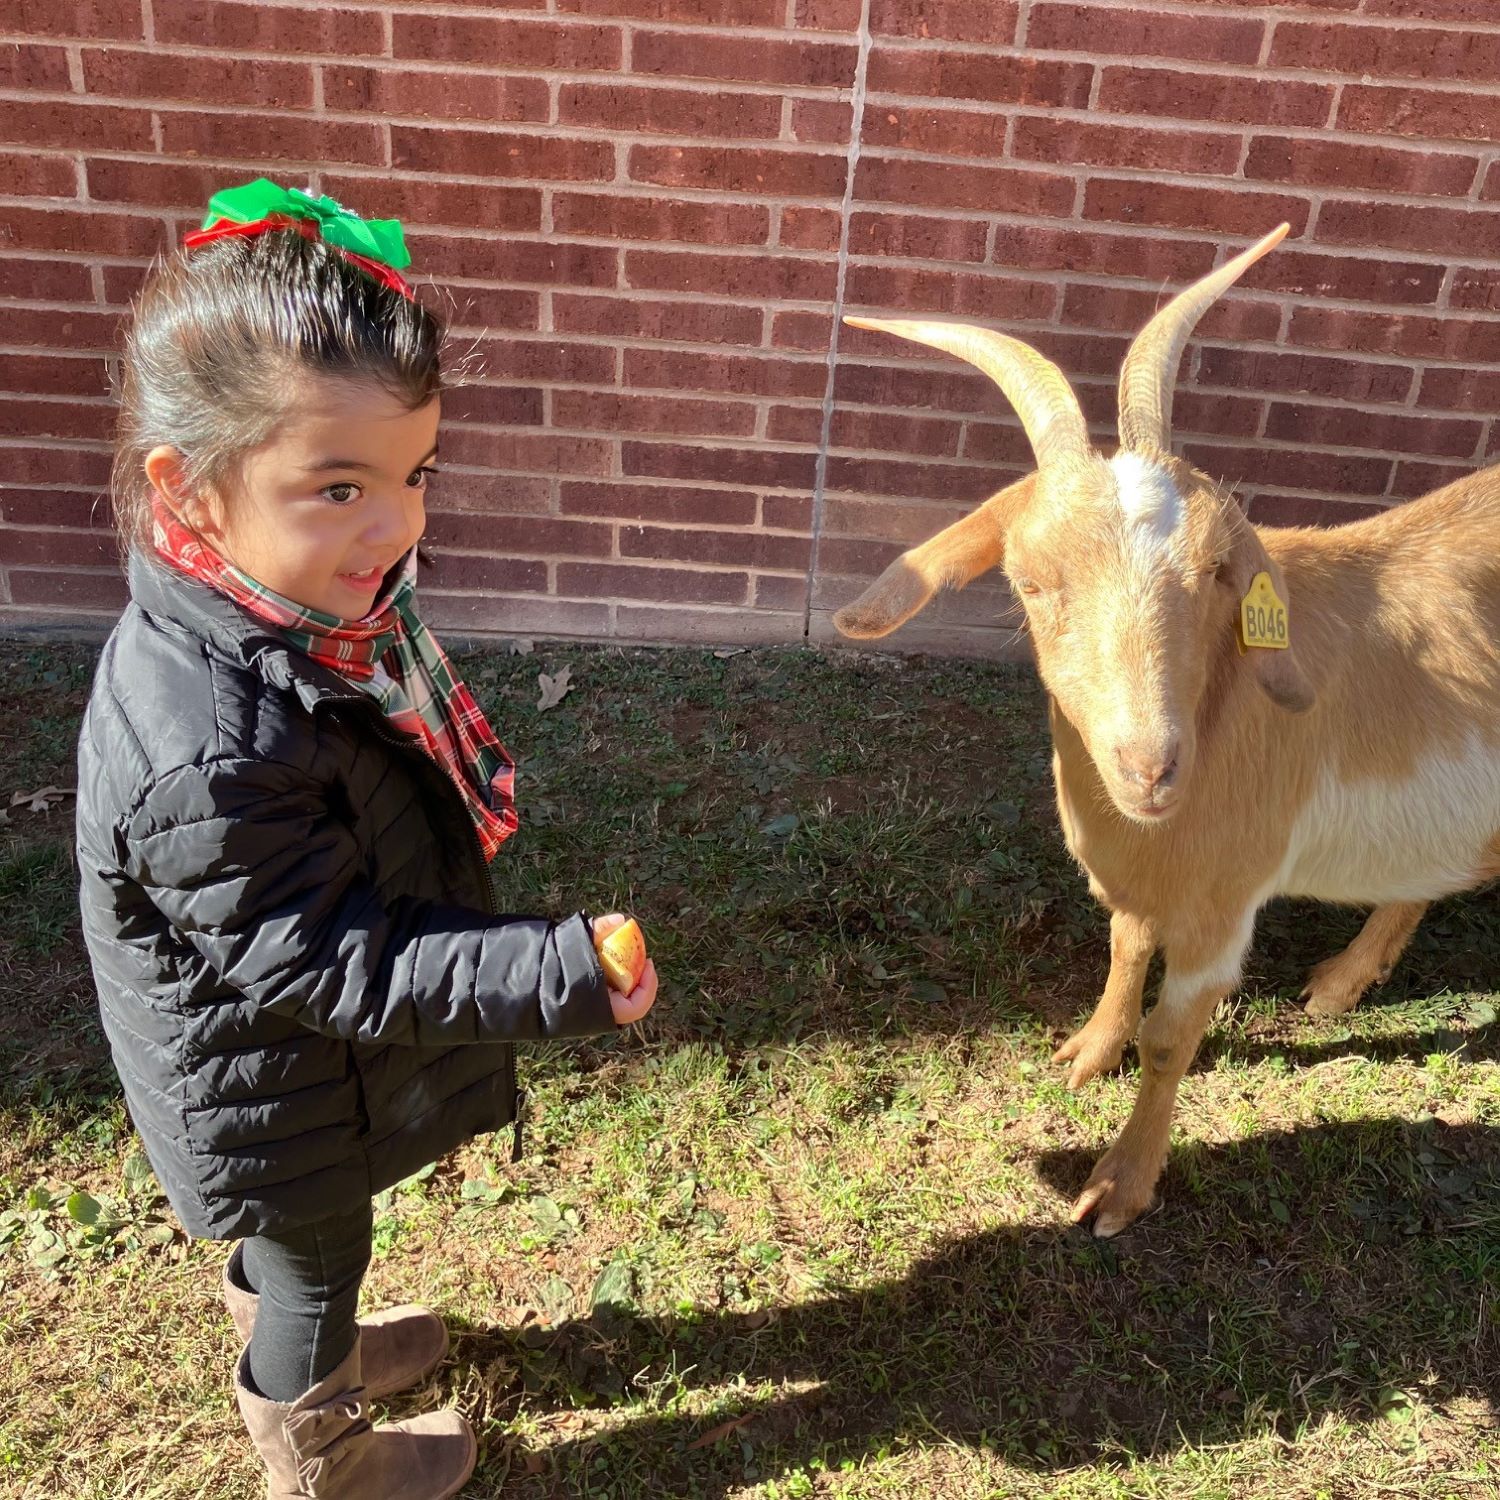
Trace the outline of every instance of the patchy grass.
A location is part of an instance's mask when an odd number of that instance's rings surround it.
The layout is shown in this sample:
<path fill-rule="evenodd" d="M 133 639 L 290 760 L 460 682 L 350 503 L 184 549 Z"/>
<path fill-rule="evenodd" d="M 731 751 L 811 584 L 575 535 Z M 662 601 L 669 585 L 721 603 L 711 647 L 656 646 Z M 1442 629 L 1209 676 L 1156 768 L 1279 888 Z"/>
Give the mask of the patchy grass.
<path fill-rule="evenodd" d="M 462 664 L 520 762 L 524 826 L 499 863 L 509 909 L 631 908 L 641 916 L 667 984 L 645 1025 L 599 1044 L 539 1049 L 523 1057 L 534 1110 L 528 1156 L 510 1165 L 509 1138 L 481 1140 L 380 1198 L 369 1301 L 428 1300 L 455 1329 L 454 1356 L 415 1403 L 455 1397 L 479 1426 L 483 1458 L 467 1496 L 926 1497 L 1468 1497 L 1500 1493 L 1500 1349 L 1493 1318 L 1500 1282 L 1500 1088 L 1496 1065 L 1500 921 L 1491 892 L 1437 909 L 1389 984 L 1341 1022 L 1310 1022 L 1292 1003 L 1307 968 L 1352 936 L 1359 917 L 1295 904 L 1266 914 L 1243 992 L 1219 1019 L 1185 1085 L 1162 1208 L 1108 1245 L 1065 1227 L 1067 1201 L 1131 1106 L 1131 1069 L 1069 1096 L 1047 1057 L 1102 981 L 1107 927 L 1066 858 L 1051 812 L 1040 694 L 1023 671 L 966 664 L 833 659 L 806 653 L 575 650 Z M 0 1488 L 15 1496 L 237 1500 L 262 1493 L 228 1396 L 231 1334 L 215 1292 L 224 1247 L 181 1240 L 143 1171 L 100 1041 L 72 914 L 68 808 L 14 812 L 0 838 Z M 71 742 L 92 658 L 81 648 L 0 647 L 6 789 L 71 783 Z M 577 687 L 556 710 L 536 712 L 536 674 L 571 662 Z"/>

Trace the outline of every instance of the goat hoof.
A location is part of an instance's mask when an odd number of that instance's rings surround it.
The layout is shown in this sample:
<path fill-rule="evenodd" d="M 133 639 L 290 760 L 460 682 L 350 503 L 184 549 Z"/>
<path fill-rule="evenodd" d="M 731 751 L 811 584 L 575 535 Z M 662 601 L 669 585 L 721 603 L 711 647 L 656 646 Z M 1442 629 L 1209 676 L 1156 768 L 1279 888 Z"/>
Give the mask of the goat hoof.
<path fill-rule="evenodd" d="M 1072 1063 L 1067 1082 L 1068 1089 L 1076 1091 L 1094 1078 L 1119 1068 L 1123 1055 L 1126 1040 L 1117 1036 L 1091 1031 L 1089 1022 L 1071 1036 L 1051 1055 L 1054 1063 Z"/>
<path fill-rule="evenodd" d="M 1093 1215 L 1092 1232 L 1096 1238 L 1109 1238 L 1121 1232 L 1152 1206 L 1155 1196 L 1155 1183 L 1160 1171 L 1151 1171 L 1139 1160 L 1112 1149 L 1098 1163 L 1072 1209 L 1071 1221 L 1078 1224 Z"/>
<path fill-rule="evenodd" d="M 1347 992 L 1333 989 L 1321 990 L 1311 984 L 1301 992 L 1306 1002 L 1304 1012 L 1310 1016 L 1327 1018 L 1343 1015 L 1355 1009 L 1361 996 L 1357 993 L 1351 996 Z"/>

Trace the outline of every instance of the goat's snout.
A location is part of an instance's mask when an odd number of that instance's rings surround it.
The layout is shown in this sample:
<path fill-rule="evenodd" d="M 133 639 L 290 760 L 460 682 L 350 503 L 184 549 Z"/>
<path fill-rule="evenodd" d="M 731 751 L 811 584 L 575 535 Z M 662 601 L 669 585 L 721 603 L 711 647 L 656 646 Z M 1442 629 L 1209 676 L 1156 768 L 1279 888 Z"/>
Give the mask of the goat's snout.
<path fill-rule="evenodd" d="M 1117 764 L 1122 777 L 1145 794 L 1151 795 L 1170 789 L 1176 779 L 1179 762 L 1180 742 L 1175 739 L 1164 744 L 1117 746 L 1115 752 Z"/>

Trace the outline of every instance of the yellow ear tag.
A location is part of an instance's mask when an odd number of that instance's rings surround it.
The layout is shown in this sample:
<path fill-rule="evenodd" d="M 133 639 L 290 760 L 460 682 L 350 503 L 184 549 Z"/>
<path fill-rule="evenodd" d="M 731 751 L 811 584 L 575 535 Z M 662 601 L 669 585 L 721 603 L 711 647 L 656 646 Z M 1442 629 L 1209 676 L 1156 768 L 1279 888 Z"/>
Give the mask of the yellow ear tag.
<path fill-rule="evenodd" d="M 1282 650 L 1289 647 L 1288 607 L 1277 595 L 1269 573 L 1262 571 L 1255 576 L 1247 593 L 1241 601 L 1239 621 L 1239 643 L 1242 654 L 1251 648 Z"/>

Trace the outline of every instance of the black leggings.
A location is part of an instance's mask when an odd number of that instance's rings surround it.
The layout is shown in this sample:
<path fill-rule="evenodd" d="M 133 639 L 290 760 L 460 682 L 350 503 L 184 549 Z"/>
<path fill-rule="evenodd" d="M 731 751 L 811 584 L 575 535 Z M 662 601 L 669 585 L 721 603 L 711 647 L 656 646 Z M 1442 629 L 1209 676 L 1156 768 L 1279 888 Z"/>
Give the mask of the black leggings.
<path fill-rule="evenodd" d="M 369 1203 L 347 1215 L 328 1219 L 280 1234 L 245 1238 L 240 1264 L 246 1288 L 260 1297 L 249 1351 L 249 1371 L 254 1387 L 265 1399 L 291 1403 L 331 1373 L 352 1351 L 356 1338 L 356 1310 L 360 1285 L 371 1258 L 372 1210 Z"/>

